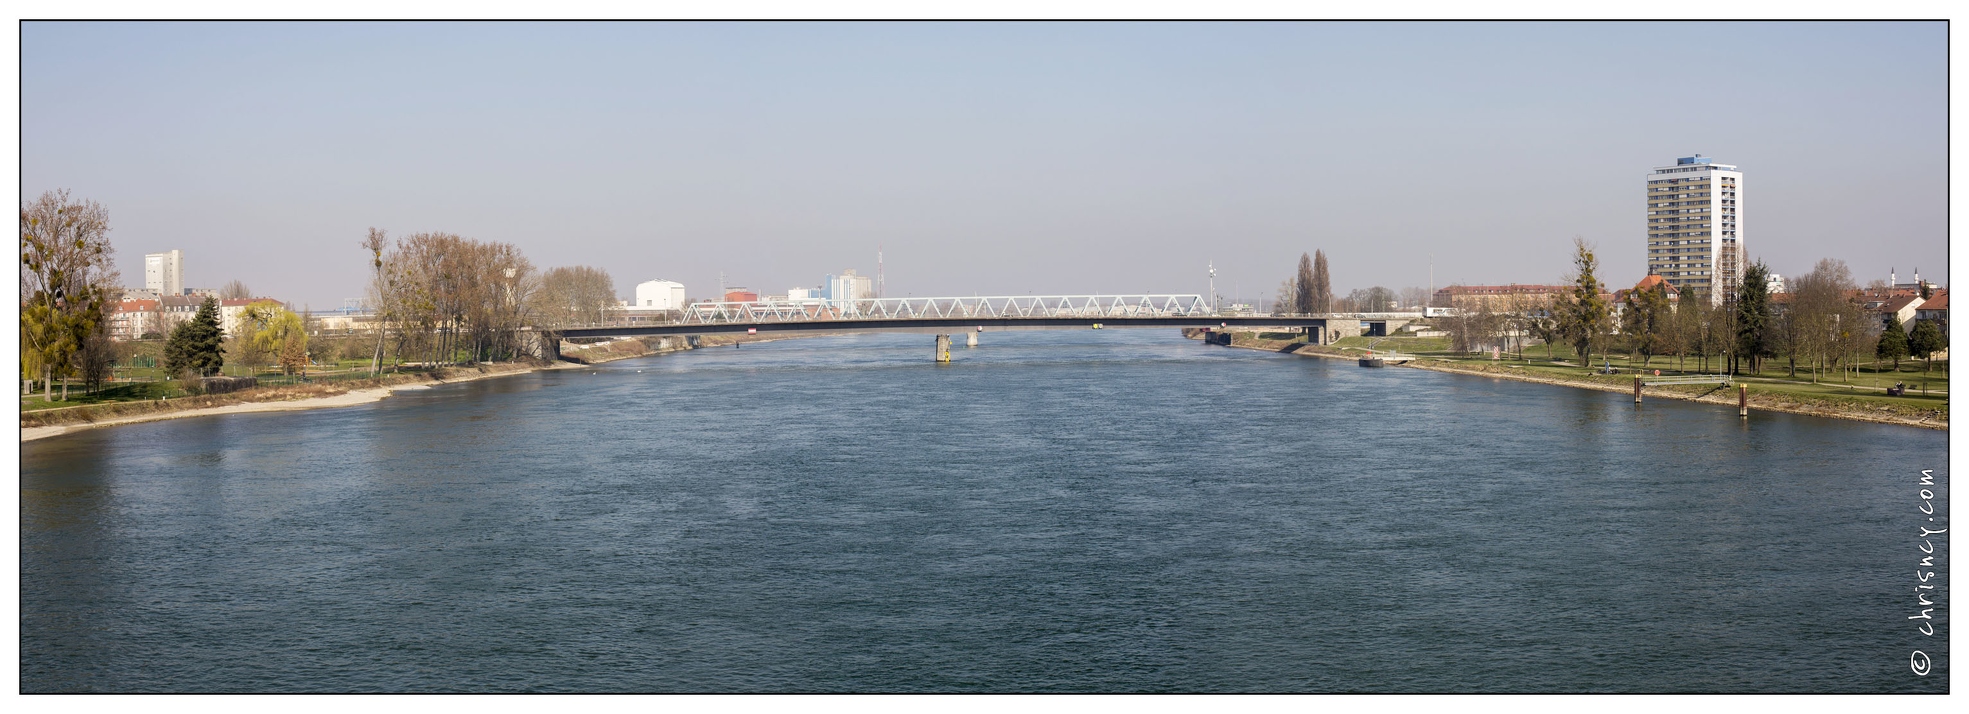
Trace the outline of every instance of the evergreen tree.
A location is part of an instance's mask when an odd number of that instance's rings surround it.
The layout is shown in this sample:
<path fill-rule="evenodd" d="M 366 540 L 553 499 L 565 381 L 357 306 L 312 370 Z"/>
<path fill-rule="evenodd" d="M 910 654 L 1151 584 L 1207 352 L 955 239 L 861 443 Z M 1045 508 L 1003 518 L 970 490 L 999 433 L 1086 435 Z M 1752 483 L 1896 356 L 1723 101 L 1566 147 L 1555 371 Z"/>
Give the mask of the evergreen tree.
<path fill-rule="evenodd" d="M 1933 353 L 1947 348 L 1946 340 L 1934 322 L 1927 320 L 1918 320 L 1915 325 L 1909 338 L 1909 352 L 1925 360 L 1926 364 L 1924 371 L 1932 370 L 1932 359 Z"/>
<path fill-rule="evenodd" d="M 199 376 L 216 375 L 223 364 L 223 331 L 220 327 L 217 304 L 208 296 L 192 319 L 174 328 L 164 348 L 166 371 L 174 375 L 189 371 Z"/>
<path fill-rule="evenodd" d="M 1575 274 L 1572 279 L 1575 284 L 1572 294 L 1558 305 L 1558 316 L 1561 329 L 1572 344 L 1576 354 L 1583 364 L 1590 367 L 1593 346 L 1602 342 L 1602 336 L 1608 331 L 1611 315 L 1609 307 L 1600 295 L 1600 287 L 1595 274 L 1597 260 L 1589 246 L 1581 239 L 1575 239 Z"/>
<path fill-rule="evenodd" d="M 1898 315 L 1890 314 L 1886 327 L 1879 338 L 1876 347 L 1876 357 L 1882 359 L 1893 359 L 1894 369 L 1898 373 L 1898 360 L 1909 355 L 1909 340 Z"/>
<path fill-rule="evenodd" d="M 1761 371 L 1761 358 L 1776 355 L 1768 332 L 1772 311 L 1767 285 L 1769 269 L 1759 261 L 1747 267 L 1735 299 L 1736 343 L 1738 358 L 1750 358 L 1752 371 Z"/>

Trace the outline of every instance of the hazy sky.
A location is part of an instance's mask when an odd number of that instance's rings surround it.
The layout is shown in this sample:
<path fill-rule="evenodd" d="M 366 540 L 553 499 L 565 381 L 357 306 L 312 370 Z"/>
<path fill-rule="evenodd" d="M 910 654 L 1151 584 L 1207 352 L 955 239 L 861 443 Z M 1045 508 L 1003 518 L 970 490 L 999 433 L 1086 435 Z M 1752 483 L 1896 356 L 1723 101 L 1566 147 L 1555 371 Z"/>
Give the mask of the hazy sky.
<path fill-rule="evenodd" d="M 1789 276 L 1828 256 L 1846 260 L 1862 283 L 1895 268 L 1946 284 L 1946 28 L 1942 23 L 572 24 L 477 23 L 26 24 L 22 28 L 22 199 L 59 187 L 107 206 L 125 284 L 141 285 L 144 252 L 184 249 L 188 284 L 212 288 L 236 277 L 260 293 L 322 309 L 362 293 L 368 262 L 356 245 L 370 225 L 401 235 L 430 230 L 516 244 L 539 266 L 590 264 L 610 270 L 621 294 L 654 277 L 684 281 L 693 297 L 712 296 L 721 270 L 731 283 L 777 294 L 850 266 L 871 275 L 883 244 L 890 295 L 1205 291 L 1205 262 L 1215 260 L 1222 294 L 1271 292 L 1304 251 L 1326 250 L 1337 288 L 1427 285 L 1432 252 L 1435 283 L 1555 282 L 1567 269 L 1574 235 L 1599 244 L 1605 281 L 1630 284 L 1644 275 L 1644 172 L 1697 152 L 1744 170 L 1742 235 L 1752 254 Z"/>

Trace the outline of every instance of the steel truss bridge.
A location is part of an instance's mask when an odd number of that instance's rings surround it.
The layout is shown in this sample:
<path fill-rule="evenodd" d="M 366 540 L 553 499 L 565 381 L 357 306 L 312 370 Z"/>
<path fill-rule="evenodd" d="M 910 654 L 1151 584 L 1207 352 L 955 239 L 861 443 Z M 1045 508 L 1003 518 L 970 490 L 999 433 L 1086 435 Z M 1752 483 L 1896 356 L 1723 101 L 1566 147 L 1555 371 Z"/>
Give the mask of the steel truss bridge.
<path fill-rule="evenodd" d="M 1323 345 L 1336 335 L 1357 334 L 1363 325 L 1378 323 L 1382 327 L 1422 317 L 1414 313 L 1263 316 L 1216 313 L 1202 295 L 1154 294 L 1005 296 L 890 298 L 843 301 L 709 302 L 692 304 L 669 322 L 580 326 L 537 331 L 543 352 L 563 339 L 674 335 L 804 333 L 906 332 L 939 334 L 940 351 L 952 333 L 969 333 L 969 342 L 976 344 L 976 333 L 988 330 L 1267 327 L 1303 332 Z"/>
<path fill-rule="evenodd" d="M 1141 295 L 1009 296 L 967 297 L 888 298 L 847 301 L 724 302 L 694 303 L 685 311 L 678 323 L 701 325 L 739 323 L 751 324 L 851 320 L 894 320 L 972 318 L 1109 318 L 1205 316 L 1215 314 L 1201 295 Z"/>

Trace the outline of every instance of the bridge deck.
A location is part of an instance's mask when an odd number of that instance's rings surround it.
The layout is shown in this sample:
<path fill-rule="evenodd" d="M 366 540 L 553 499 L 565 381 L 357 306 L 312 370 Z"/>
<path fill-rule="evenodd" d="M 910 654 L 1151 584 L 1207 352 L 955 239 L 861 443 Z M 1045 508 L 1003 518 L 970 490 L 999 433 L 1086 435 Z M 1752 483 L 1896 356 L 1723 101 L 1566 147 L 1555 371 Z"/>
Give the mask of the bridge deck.
<path fill-rule="evenodd" d="M 1087 329 L 1098 323 L 1104 328 L 1267 327 L 1293 328 L 1324 327 L 1329 318 L 1297 317 L 1158 316 L 1154 317 L 935 318 L 855 319 L 746 323 L 673 324 L 571 328 L 559 331 L 563 338 L 745 333 L 755 329 L 758 334 L 785 333 L 914 332 L 919 333 L 954 333 L 984 328 L 988 330 Z"/>

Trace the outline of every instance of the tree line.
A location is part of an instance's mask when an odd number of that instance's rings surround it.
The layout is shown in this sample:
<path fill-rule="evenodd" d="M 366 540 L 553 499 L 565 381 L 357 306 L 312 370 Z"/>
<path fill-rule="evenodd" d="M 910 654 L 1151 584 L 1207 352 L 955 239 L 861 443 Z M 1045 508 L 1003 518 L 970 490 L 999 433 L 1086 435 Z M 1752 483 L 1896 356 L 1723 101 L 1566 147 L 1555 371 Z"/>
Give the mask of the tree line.
<path fill-rule="evenodd" d="M 1795 277 L 1781 307 L 1768 291 L 1769 268 L 1760 261 L 1749 265 L 1736 291 L 1715 302 L 1700 291 L 1690 291 L 1672 302 L 1665 282 L 1626 292 L 1617 311 L 1597 278 L 1598 262 L 1590 244 L 1574 240 L 1574 270 L 1564 279 L 1572 288 L 1555 299 L 1542 300 L 1529 296 L 1508 296 L 1501 301 L 1476 296 L 1457 300 L 1458 313 L 1438 321 L 1451 335 L 1453 349 L 1474 351 L 1493 345 L 1516 350 L 1521 359 L 1525 343 L 1534 338 L 1546 342 L 1548 360 L 1554 344 L 1566 344 L 1588 366 L 1617 352 L 1646 367 L 1656 357 L 1673 357 L 1679 370 L 1691 363 L 1708 372 L 1712 362 L 1726 373 L 1763 372 L 1768 361 L 1781 358 L 1790 377 L 1805 372 L 1816 382 L 1828 374 L 1857 370 L 1867 359 L 1898 359 L 1912 354 L 1926 357 L 1947 347 L 1945 339 L 1933 322 L 1919 321 L 1909 334 L 1896 318 L 1884 328 L 1854 296 L 1858 290 L 1844 261 L 1822 259 L 1810 273 Z"/>
<path fill-rule="evenodd" d="M 560 267 L 541 273 L 513 244 L 476 241 L 446 232 L 416 233 L 394 241 L 374 227 L 361 245 L 369 254 L 372 271 L 367 300 L 377 313 L 372 347 L 367 351 L 373 373 L 387 360 L 441 364 L 509 359 L 523 352 L 516 335 L 521 327 L 553 328 L 604 322 L 617 303 L 613 282 L 605 271 L 587 266 Z M 58 382 L 65 401 L 71 378 L 94 390 L 108 379 L 119 352 L 109 330 L 122 293 L 106 208 L 58 189 L 21 204 L 20 358 L 22 379 L 52 400 Z M 217 375 L 229 357 L 250 367 L 272 361 L 288 374 L 304 372 L 309 361 L 309 318 L 270 300 L 253 303 L 240 313 L 235 337 L 229 344 L 216 302 L 208 298 L 193 317 L 169 329 L 163 367 L 192 386 L 197 378 Z M 228 299 L 251 295 L 245 284 L 234 279 L 220 291 Z"/>
<path fill-rule="evenodd" d="M 372 357 L 372 373 L 388 361 L 433 365 L 513 359 L 527 350 L 519 343 L 518 330 L 527 327 L 557 328 L 605 322 L 617 302 L 615 287 L 607 271 L 587 266 L 560 267 L 542 272 L 511 243 L 483 242 L 444 232 L 416 233 L 391 241 L 386 232 L 372 227 L 361 246 L 370 255 L 373 274 L 366 298 L 375 310 L 375 347 Z"/>

